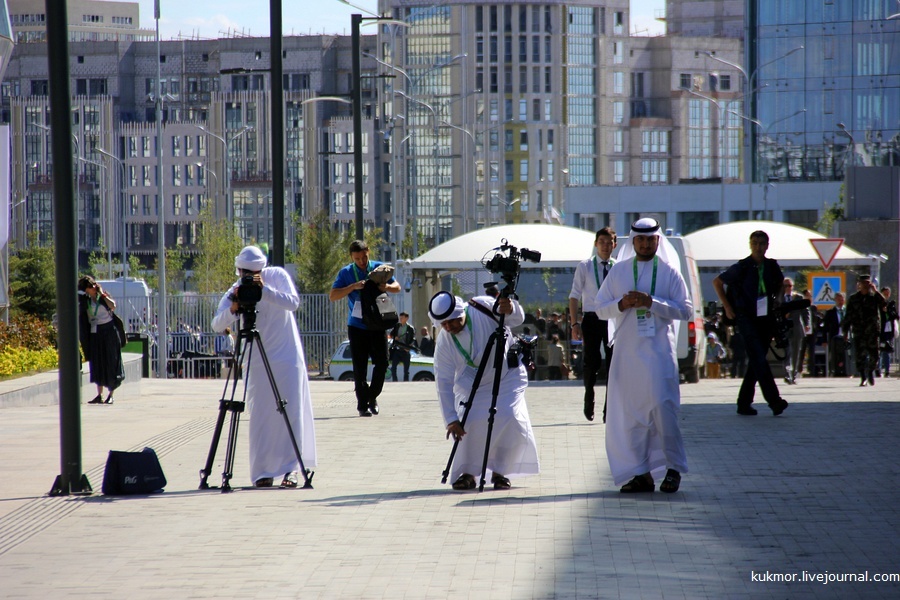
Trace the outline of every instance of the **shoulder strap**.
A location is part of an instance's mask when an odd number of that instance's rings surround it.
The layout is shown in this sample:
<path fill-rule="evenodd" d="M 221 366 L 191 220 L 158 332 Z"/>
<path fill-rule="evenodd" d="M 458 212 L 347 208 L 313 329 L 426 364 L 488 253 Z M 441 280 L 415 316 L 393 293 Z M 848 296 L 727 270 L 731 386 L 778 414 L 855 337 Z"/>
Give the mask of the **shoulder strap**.
<path fill-rule="evenodd" d="M 492 311 L 487 308 L 479 303 L 475 302 L 472 298 L 468 302 L 469 305 L 483 313 L 491 318 L 496 322 L 499 323 L 499 320 L 496 315 L 494 315 Z"/>

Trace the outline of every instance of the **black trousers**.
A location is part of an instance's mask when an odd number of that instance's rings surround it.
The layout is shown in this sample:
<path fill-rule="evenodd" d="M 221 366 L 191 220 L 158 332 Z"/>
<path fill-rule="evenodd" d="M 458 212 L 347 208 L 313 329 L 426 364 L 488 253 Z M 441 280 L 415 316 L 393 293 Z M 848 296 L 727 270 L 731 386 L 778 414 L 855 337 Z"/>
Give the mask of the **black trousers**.
<path fill-rule="evenodd" d="M 355 386 L 355 393 L 357 400 L 357 410 L 366 410 L 371 404 L 375 402 L 382 391 L 388 364 L 388 351 L 385 331 L 366 330 L 352 326 L 348 326 L 348 338 L 351 352 Z M 372 382 L 368 383 L 367 378 L 368 362 L 370 358 L 373 365 Z"/>
<path fill-rule="evenodd" d="M 736 320 L 737 326 L 745 341 L 748 363 L 748 367 L 742 382 L 737 401 L 738 408 L 749 408 L 753 401 L 756 385 L 758 382 L 766 402 L 771 406 L 781 398 L 767 359 L 768 350 L 774 334 L 772 321 L 767 318 L 748 317 L 739 315 Z"/>
<path fill-rule="evenodd" d="M 398 381 L 398 365 L 402 364 L 404 368 L 403 373 L 403 381 L 408 382 L 411 359 L 411 355 L 409 351 L 405 351 L 398 349 L 393 349 L 390 354 L 392 379 L 393 383 Z"/>
<path fill-rule="evenodd" d="M 585 400 L 594 400 L 594 387 L 598 377 L 598 373 L 602 374 L 604 379 L 607 378 L 612 355 L 612 347 L 608 345 L 608 323 L 602 320 L 593 312 L 588 312 L 583 315 L 581 326 L 583 342 L 583 381 L 585 389 Z M 605 366 L 601 353 L 601 345 L 604 349 L 606 358 Z"/>

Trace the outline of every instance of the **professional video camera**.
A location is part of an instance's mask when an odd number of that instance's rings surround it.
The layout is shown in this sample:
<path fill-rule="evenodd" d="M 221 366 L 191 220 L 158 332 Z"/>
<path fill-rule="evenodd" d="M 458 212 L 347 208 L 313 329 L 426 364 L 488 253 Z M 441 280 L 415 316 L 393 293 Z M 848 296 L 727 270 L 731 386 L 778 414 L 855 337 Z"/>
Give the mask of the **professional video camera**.
<path fill-rule="evenodd" d="M 803 310 L 809 307 L 811 304 L 810 300 L 804 299 L 799 299 L 783 303 L 774 309 L 773 314 L 775 320 L 774 335 L 772 344 L 775 349 L 783 350 L 787 348 L 792 329 L 794 325 L 793 321 L 788 318 L 789 313 L 796 310 Z"/>
<path fill-rule="evenodd" d="M 506 239 L 501 239 L 501 247 L 493 249 L 497 251 L 487 262 L 483 262 L 483 266 L 492 273 L 499 274 L 514 291 L 515 286 L 514 284 L 520 269 L 520 263 L 522 260 L 539 263 L 541 259 L 541 252 L 524 248 L 519 249 L 514 246 L 510 245 Z"/>
<path fill-rule="evenodd" d="M 258 285 L 254 282 L 254 274 L 246 274 L 241 277 L 241 282 L 236 292 L 236 300 L 243 307 L 251 307 L 258 303 L 262 297 L 262 287 Z"/>

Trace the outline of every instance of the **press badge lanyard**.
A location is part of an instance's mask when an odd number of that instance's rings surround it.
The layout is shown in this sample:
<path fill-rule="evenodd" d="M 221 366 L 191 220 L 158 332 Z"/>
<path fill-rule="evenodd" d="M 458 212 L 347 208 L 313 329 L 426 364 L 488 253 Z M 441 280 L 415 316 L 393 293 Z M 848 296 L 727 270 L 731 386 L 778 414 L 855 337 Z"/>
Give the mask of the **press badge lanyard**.
<path fill-rule="evenodd" d="M 636 309 L 638 332 L 641 337 L 655 337 L 655 328 L 653 319 L 649 309 L 641 307 Z M 652 297 L 655 293 L 656 279 L 657 281 L 658 256 L 654 255 L 650 294 Z M 635 259 L 633 263 L 634 287 L 637 291 L 638 279 L 638 261 Z"/>
<path fill-rule="evenodd" d="M 351 317 L 362 319 L 362 307 L 361 303 L 357 297 L 357 301 L 354 301 L 353 306 L 351 313 Z M 361 279 L 359 275 L 359 270 L 358 266 L 352 262 L 353 272 L 356 282 L 359 282 Z M 366 264 L 366 276 L 369 270 L 370 261 Z M 358 293 L 355 289 L 354 291 Z"/>
<path fill-rule="evenodd" d="M 468 352 L 464 349 L 455 334 L 451 334 L 455 345 L 465 359 L 468 366 L 475 368 L 476 366 L 472 360 L 471 355 L 473 350 L 474 338 L 472 330 L 471 322 L 468 311 L 468 307 L 467 306 L 464 313 L 465 315 L 465 325 L 469 332 L 470 337 L 469 350 Z"/>
<path fill-rule="evenodd" d="M 359 269 L 355 263 L 353 263 L 353 270 L 355 278 L 357 282 L 361 280 L 358 273 Z M 368 274 L 369 266 L 370 262 L 367 262 L 366 270 L 366 274 Z"/>
<path fill-rule="evenodd" d="M 756 311 L 756 315 L 759 317 L 766 316 L 768 305 L 766 288 L 763 275 L 764 271 L 764 263 L 761 263 L 758 268 L 758 294 Z"/>
<path fill-rule="evenodd" d="M 598 290 L 601 286 L 602 282 L 599 275 L 597 264 L 597 258 L 598 257 L 594 256 L 592 261 L 594 270 L 595 280 L 597 284 Z M 611 258 L 607 262 L 607 271 L 615 263 Z"/>

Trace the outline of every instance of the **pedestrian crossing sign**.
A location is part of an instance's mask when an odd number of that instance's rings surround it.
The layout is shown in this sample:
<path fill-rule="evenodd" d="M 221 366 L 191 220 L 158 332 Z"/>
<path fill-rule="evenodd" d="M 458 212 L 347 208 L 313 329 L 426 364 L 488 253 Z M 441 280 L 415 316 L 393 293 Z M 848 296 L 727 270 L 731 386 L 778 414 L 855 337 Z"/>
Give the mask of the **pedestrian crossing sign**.
<path fill-rule="evenodd" d="M 841 293 L 846 295 L 845 286 L 846 279 L 844 272 L 814 272 L 807 275 L 809 286 L 812 296 L 812 304 L 821 310 L 826 310 L 835 306 L 834 297 L 836 293 Z"/>

